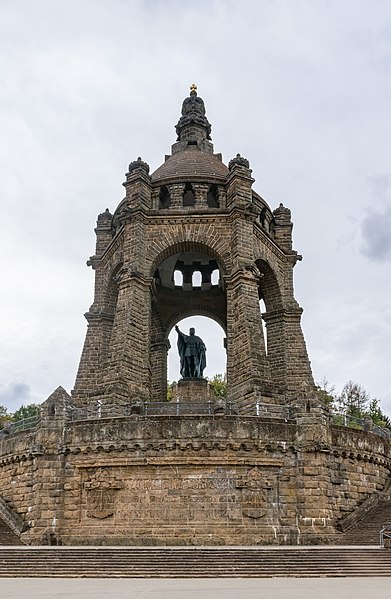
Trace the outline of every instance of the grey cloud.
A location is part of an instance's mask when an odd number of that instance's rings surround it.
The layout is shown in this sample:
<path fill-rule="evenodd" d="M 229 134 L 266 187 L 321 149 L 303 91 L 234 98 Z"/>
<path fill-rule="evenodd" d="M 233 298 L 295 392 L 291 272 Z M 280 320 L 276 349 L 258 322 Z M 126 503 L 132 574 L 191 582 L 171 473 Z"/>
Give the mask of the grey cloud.
<path fill-rule="evenodd" d="M 391 204 L 383 210 L 373 211 L 364 218 L 361 224 L 361 231 L 363 242 L 361 250 L 364 256 L 372 260 L 382 262 L 391 261 Z"/>
<path fill-rule="evenodd" d="M 25 383 L 17 382 L 12 382 L 6 385 L 2 384 L 0 386 L 0 405 L 5 406 L 8 410 L 12 412 L 23 404 L 26 405 L 32 403 L 34 403 L 34 399 L 31 394 L 31 390 L 29 386 Z"/>

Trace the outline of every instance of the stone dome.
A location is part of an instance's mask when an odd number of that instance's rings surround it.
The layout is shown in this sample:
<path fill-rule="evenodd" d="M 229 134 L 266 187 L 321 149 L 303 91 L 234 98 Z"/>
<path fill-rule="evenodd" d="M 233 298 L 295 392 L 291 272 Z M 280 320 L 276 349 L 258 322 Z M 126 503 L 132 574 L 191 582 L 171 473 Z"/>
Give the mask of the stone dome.
<path fill-rule="evenodd" d="M 196 145 L 189 145 L 188 148 L 169 157 L 151 176 L 153 183 L 164 183 L 172 181 L 176 179 L 194 181 L 224 182 L 229 172 L 228 168 L 216 154 L 203 151 Z"/>

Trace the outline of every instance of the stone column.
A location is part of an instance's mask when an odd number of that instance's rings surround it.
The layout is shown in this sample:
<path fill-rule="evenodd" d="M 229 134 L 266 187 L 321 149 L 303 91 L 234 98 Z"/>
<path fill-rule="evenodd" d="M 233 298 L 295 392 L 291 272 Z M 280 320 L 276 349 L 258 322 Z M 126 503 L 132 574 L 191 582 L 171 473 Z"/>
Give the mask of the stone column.
<path fill-rule="evenodd" d="M 152 336 L 151 345 L 150 361 L 151 371 L 151 401 L 161 402 L 166 400 L 167 390 L 167 355 L 170 348 L 170 343 L 168 339 L 164 338 L 162 334 L 158 336 Z"/>
<path fill-rule="evenodd" d="M 144 401 L 149 399 L 150 393 L 150 307 L 151 299 L 150 288 L 153 281 L 144 277 L 139 273 L 129 272 L 129 268 L 124 268 L 120 274 L 119 292 L 109 351 L 108 364 L 104 379 L 106 390 L 110 389 L 110 401 L 128 402 L 130 400 L 135 399 Z"/>
<path fill-rule="evenodd" d="M 229 400 L 234 401 L 239 408 L 255 410 L 255 402 L 262 394 L 265 382 L 270 381 L 270 371 L 266 354 L 258 296 L 258 283 L 256 277 L 252 271 L 243 268 L 230 277 L 225 279 L 227 290 L 227 382 L 230 395 Z"/>
<path fill-rule="evenodd" d="M 333 511 L 330 500 L 332 496 L 330 470 L 330 452 L 332 443 L 329 417 L 327 411 L 320 401 L 311 394 L 312 390 L 307 385 L 303 384 L 292 407 L 297 424 L 296 443 L 297 476 L 296 481 L 298 524 L 304 544 L 322 542 L 328 534 L 333 535 L 335 531 L 333 524 Z"/>
<path fill-rule="evenodd" d="M 35 502 L 28 516 L 32 527 L 21 536 L 24 541 L 31 544 L 58 544 L 61 539 L 61 529 L 63 520 L 64 498 L 64 477 L 65 473 L 64 466 L 65 456 L 64 451 L 64 430 L 66 423 L 70 418 L 72 409 L 71 398 L 63 388 L 59 387 L 53 393 L 41 406 L 40 417 L 35 438 L 35 451 L 33 481 L 33 495 Z"/>

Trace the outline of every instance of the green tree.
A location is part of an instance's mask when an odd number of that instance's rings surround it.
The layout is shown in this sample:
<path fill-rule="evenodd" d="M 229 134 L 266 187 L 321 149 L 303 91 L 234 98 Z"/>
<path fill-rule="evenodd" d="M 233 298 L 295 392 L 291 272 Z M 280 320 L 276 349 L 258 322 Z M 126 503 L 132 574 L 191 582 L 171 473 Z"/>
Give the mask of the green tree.
<path fill-rule="evenodd" d="M 213 378 L 209 380 L 209 384 L 213 391 L 214 396 L 219 398 L 226 397 L 227 393 L 227 386 L 226 375 L 216 374 Z"/>
<path fill-rule="evenodd" d="M 8 409 L 4 406 L 0 405 L 0 430 L 3 429 L 6 423 L 11 421 L 12 417 L 12 415 L 8 413 Z"/>
<path fill-rule="evenodd" d="M 166 401 L 171 401 L 172 399 L 173 385 L 177 382 L 175 381 L 171 381 L 173 382 L 167 381 L 167 390 Z"/>
<path fill-rule="evenodd" d="M 337 409 L 346 414 L 355 417 L 362 417 L 368 411 L 370 402 L 370 394 L 359 384 L 349 380 L 344 386 L 340 394 L 336 399 L 336 403 Z"/>
<path fill-rule="evenodd" d="M 330 407 L 333 407 L 336 399 L 335 387 L 330 385 L 330 384 L 326 377 L 322 377 L 324 378 L 316 385 L 316 391 L 317 397 Z"/>
<path fill-rule="evenodd" d="M 17 410 L 12 414 L 12 422 L 16 422 L 23 419 L 32 417 L 38 415 L 40 407 L 39 404 L 31 403 L 33 404 L 23 405 Z"/>
<path fill-rule="evenodd" d="M 391 421 L 389 417 L 383 413 L 381 409 L 379 400 L 375 399 L 371 399 L 369 403 L 368 410 L 364 415 L 370 417 L 375 424 L 381 427 L 386 428 L 391 428 Z"/>

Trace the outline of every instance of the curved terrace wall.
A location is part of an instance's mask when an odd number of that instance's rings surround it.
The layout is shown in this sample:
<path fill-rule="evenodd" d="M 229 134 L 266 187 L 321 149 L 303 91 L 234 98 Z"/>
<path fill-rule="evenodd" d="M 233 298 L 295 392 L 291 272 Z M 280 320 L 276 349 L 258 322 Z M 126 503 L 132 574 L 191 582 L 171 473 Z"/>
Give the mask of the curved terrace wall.
<path fill-rule="evenodd" d="M 329 542 L 335 538 L 337 524 L 372 495 L 383 489 L 390 474 L 389 441 L 373 433 L 331 425 L 323 413 L 295 413 L 295 420 L 232 415 L 152 416 L 139 415 L 71 421 L 65 401 L 53 411 L 47 405 L 35 429 L 2 436 L 0 440 L 0 493 L 10 508 L 22 516 L 28 529 L 21 537 L 27 542 L 39 544 L 50 540 L 70 544 L 220 544 L 308 543 Z"/>

